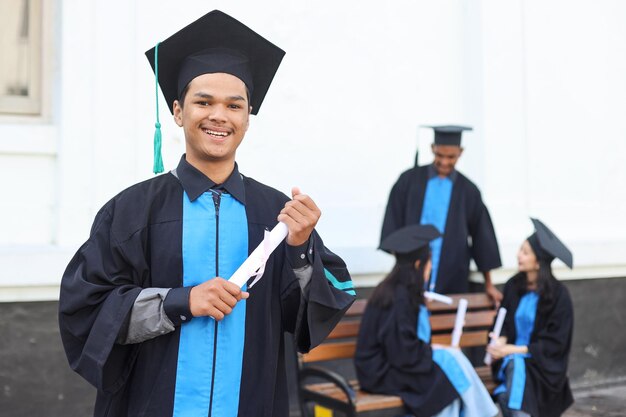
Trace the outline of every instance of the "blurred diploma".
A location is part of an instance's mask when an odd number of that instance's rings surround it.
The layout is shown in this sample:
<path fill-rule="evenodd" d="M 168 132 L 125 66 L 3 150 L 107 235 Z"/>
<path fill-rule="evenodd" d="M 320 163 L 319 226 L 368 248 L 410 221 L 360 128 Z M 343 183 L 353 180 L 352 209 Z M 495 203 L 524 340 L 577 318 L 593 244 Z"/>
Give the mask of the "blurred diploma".
<path fill-rule="evenodd" d="M 229 280 L 240 287 L 243 287 L 250 277 L 255 276 L 254 280 L 247 288 L 251 288 L 263 275 L 266 263 L 270 255 L 287 236 L 288 232 L 288 228 L 285 223 L 279 222 L 270 232 L 266 231 L 263 240 L 238 269 L 234 273 Z"/>
<path fill-rule="evenodd" d="M 460 298 L 455 321 L 454 330 L 453 328 L 452 336 L 451 345 L 454 347 L 458 347 L 460 343 L 461 338 L 468 304 L 468 300 L 464 298 Z"/>
<path fill-rule="evenodd" d="M 498 312 L 491 339 L 489 344 L 494 345 L 500 336 L 504 321 L 507 311 L 505 307 L 501 307 Z M 487 352 L 484 358 L 484 363 L 487 365 L 491 365 L 492 361 L 492 356 Z"/>
<path fill-rule="evenodd" d="M 429 291 L 424 291 L 424 297 L 425 297 L 430 300 L 437 301 L 445 304 L 452 305 L 454 300 L 450 297 L 433 292 Z"/>

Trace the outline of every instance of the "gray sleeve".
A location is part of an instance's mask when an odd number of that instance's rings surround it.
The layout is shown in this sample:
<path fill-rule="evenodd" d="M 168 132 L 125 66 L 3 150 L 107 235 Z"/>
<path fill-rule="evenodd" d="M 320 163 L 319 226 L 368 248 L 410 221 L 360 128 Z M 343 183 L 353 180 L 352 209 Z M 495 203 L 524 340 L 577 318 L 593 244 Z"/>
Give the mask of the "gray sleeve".
<path fill-rule="evenodd" d="M 133 305 L 128 324 L 126 333 L 118 336 L 117 342 L 121 344 L 130 344 L 139 343 L 170 332 L 174 331 L 175 327 L 171 320 L 167 316 L 164 309 L 164 301 L 170 289 L 166 288 L 146 288 L 141 291 Z"/>
<path fill-rule="evenodd" d="M 308 285 L 311 279 L 313 271 L 312 262 L 313 250 L 314 250 L 311 238 L 301 245 L 297 246 L 286 245 L 286 256 L 287 260 L 298 280 L 305 300 L 308 300 L 308 291 L 309 293 Z"/>
<path fill-rule="evenodd" d="M 313 269 L 312 265 L 308 264 L 306 266 L 299 268 L 294 268 L 292 269 L 294 273 L 298 279 L 301 290 L 300 302 L 297 314 L 296 323 L 301 323 L 307 306 L 310 287 L 310 282 L 312 277 Z"/>
<path fill-rule="evenodd" d="M 306 266 L 299 268 L 294 268 L 293 271 L 298 279 L 302 292 L 303 296 L 308 300 L 308 285 L 311 279 L 313 271 L 312 265 L 308 264 Z"/>

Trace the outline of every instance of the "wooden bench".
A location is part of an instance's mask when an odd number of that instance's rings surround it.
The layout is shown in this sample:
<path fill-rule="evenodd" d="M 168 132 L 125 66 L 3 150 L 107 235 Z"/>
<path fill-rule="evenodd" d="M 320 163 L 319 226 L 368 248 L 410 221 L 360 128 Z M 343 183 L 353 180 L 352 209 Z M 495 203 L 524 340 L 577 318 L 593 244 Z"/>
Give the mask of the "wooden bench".
<path fill-rule="evenodd" d="M 369 414 L 375 411 L 377 416 L 386 414 L 393 415 L 405 414 L 401 399 L 396 396 L 378 395 L 361 391 L 355 379 L 347 380 L 339 372 L 331 371 L 328 367 L 340 363 L 346 368 L 345 362 L 350 362 L 350 369 L 354 375 L 353 361 L 361 318 L 368 300 L 356 300 L 341 321 L 322 344 L 308 353 L 298 355 L 298 392 L 301 412 L 303 417 L 313 416 L 315 407 L 332 410 L 346 416 L 351 417 L 364 413 Z M 485 294 L 461 294 L 452 296 L 455 304 L 449 305 L 430 300 L 427 305 L 431 313 L 432 343 L 449 345 L 451 341 L 451 333 L 454 325 L 458 301 L 462 298 L 468 299 L 468 308 L 460 347 L 485 346 L 490 328 L 493 322 L 496 312 L 492 302 Z M 495 387 L 489 367 L 483 365 L 475 368 L 490 393 Z"/>

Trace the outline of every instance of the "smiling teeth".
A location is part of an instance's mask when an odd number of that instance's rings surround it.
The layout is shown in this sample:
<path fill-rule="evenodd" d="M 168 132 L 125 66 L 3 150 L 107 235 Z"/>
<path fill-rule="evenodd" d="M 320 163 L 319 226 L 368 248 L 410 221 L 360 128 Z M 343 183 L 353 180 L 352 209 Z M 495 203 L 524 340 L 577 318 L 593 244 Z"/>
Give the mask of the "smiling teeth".
<path fill-rule="evenodd" d="M 204 132 L 211 135 L 216 136 L 224 137 L 228 135 L 228 133 L 224 132 L 220 132 L 212 131 L 208 129 L 203 129 Z"/>

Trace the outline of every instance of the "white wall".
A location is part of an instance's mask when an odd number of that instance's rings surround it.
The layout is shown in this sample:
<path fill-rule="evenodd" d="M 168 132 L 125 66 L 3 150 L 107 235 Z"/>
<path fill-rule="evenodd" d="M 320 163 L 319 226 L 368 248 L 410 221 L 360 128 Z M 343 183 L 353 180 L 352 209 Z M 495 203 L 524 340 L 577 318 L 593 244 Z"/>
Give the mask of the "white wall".
<path fill-rule="evenodd" d="M 619 216 L 626 211 L 626 171 L 622 168 L 626 128 L 619 123 L 626 107 L 625 3 L 619 1 L 565 2 L 498 1 L 494 0 L 401 1 L 385 8 L 378 2 L 311 2 L 276 1 L 269 5 L 251 1 L 200 1 L 162 2 L 158 8 L 149 0 L 99 2 L 74 0 L 57 0 L 48 7 L 50 53 L 46 78 L 50 103 L 45 117 L 34 120 L 0 118 L 0 175 L 4 197 L 0 203 L 0 289 L 0 299 L 41 298 L 44 287 L 53 298 L 65 263 L 86 237 L 95 212 L 110 197 L 132 183 L 150 177 L 154 118 L 154 79 L 143 52 L 214 7 L 231 14 L 288 51 L 259 114 L 255 118 L 237 157 L 242 172 L 286 192 L 295 184 L 314 197 L 324 212 L 319 228 L 327 245 L 343 256 L 361 283 L 373 283 L 390 265 L 391 259 L 375 250 L 388 191 L 400 172 L 410 167 L 419 142 L 421 164 L 430 162 L 429 146 L 433 136 L 419 124 L 458 123 L 473 125 L 476 129 L 465 137 L 466 151 L 458 167 L 481 187 L 495 224 L 506 269 L 497 278 L 502 281 L 514 266 L 516 246 L 532 231 L 528 215 L 540 217 L 572 247 L 578 272 L 567 277 L 625 275 L 626 223 Z M 161 97 L 165 168 L 174 168 L 184 147 L 182 133 L 174 124 Z"/>
<path fill-rule="evenodd" d="M 626 34 L 623 22 L 626 17 L 626 3 L 618 1 L 582 2 L 506 2 L 483 2 L 483 63 L 485 70 L 484 110 L 486 171 L 490 173 L 482 184 L 496 224 L 505 262 L 512 266 L 514 250 L 522 236 L 530 231 L 526 215 L 539 216 L 554 229 L 573 250 L 576 266 L 625 265 L 626 221 L 622 218 L 626 208 L 626 171 L 623 164 L 626 147 L 626 126 L 621 124 L 626 108 L 626 44 L 622 41 Z"/>

